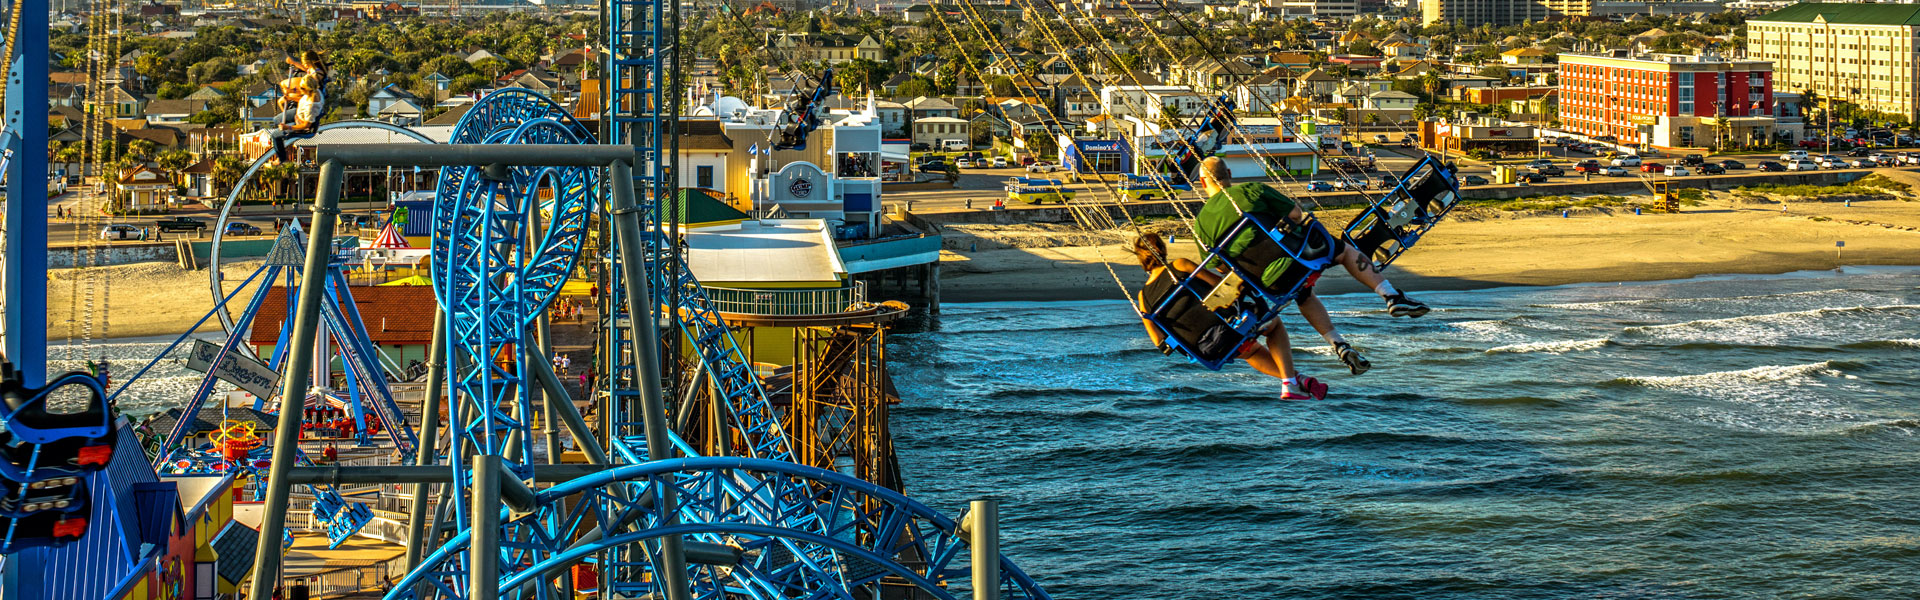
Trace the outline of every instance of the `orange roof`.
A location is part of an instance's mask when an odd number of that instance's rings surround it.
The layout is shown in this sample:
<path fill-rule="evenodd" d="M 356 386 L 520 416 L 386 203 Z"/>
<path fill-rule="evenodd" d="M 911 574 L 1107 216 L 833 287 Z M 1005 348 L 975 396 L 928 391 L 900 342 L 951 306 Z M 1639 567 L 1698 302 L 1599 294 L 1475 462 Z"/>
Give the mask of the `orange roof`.
<path fill-rule="evenodd" d="M 392 345 L 429 344 L 436 304 L 434 288 L 425 286 L 352 286 L 350 293 L 370 338 L 375 344 Z M 275 344 L 286 313 L 287 290 L 283 287 L 275 286 L 269 289 L 251 326 L 247 342 L 256 345 Z"/>

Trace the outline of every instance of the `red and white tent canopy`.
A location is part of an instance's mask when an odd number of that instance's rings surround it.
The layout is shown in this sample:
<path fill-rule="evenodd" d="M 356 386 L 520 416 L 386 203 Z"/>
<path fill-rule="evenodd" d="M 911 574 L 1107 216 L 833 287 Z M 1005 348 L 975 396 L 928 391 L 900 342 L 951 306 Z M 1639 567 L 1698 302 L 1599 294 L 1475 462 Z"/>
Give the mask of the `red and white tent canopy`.
<path fill-rule="evenodd" d="M 370 246 L 371 248 L 390 249 L 411 249 L 412 247 L 407 241 L 397 230 L 393 224 L 389 222 Z"/>

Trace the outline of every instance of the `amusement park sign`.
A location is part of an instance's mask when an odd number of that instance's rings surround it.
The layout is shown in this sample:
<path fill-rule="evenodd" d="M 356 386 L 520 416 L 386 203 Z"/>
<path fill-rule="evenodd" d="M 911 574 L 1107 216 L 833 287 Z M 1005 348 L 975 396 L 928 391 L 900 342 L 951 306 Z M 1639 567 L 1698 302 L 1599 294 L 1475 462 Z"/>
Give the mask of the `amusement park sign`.
<path fill-rule="evenodd" d="M 221 346 L 197 339 L 185 367 L 196 371 L 208 372 L 217 377 L 261 398 L 269 398 L 274 394 L 279 375 L 265 364 L 253 358 L 237 352 L 229 352 L 219 360 L 219 364 L 209 372 L 209 366 L 214 364 L 215 357 L 220 355 Z"/>

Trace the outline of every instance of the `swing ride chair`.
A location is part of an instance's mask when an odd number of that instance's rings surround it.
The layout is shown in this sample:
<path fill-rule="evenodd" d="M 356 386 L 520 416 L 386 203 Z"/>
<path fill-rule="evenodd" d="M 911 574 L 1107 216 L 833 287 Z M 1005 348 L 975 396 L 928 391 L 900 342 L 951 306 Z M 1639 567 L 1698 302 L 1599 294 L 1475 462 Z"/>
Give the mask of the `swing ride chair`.
<path fill-rule="evenodd" d="M 833 74 L 833 69 L 827 69 L 815 89 L 810 95 L 803 98 L 796 97 L 788 109 L 784 117 L 793 121 L 780 132 L 781 140 L 773 146 L 776 150 L 803 150 L 806 145 L 806 139 L 820 124 L 820 118 L 816 110 L 819 103 L 827 96 Z"/>
<path fill-rule="evenodd" d="M 1279 311 L 1295 300 L 1314 275 L 1333 265 L 1332 236 L 1311 214 L 1299 224 L 1259 212 L 1245 213 L 1215 244 L 1205 249 L 1200 265 L 1225 265 L 1227 272 L 1216 286 L 1198 276 L 1198 271 L 1177 278 L 1175 290 L 1145 316 L 1153 325 L 1166 333 L 1167 351 L 1177 351 L 1210 370 L 1219 370 L 1234 359 L 1234 350 L 1257 337 L 1265 324 L 1278 317 Z M 1370 204 L 1342 230 L 1341 237 L 1373 261 L 1376 269 L 1383 269 L 1413 245 L 1460 200 L 1452 173 L 1430 156 L 1417 162 L 1391 191 Z M 1230 245 L 1245 232 L 1255 233 L 1254 242 L 1237 254 L 1229 252 Z M 1177 331 L 1206 331 L 1201 339 L 1181 339 Z M 1280 268 L 1273 285 L 1262 285 L 1264 273 Z"/>
<path fill-rule="evenodd" d="M 25 388 L 10 364 L 0 361 L 0 398 L 4 398 L 4 431 L 0 431 L 0 490 L 0 552 L 13 553 L 22 549 L 78 539 L 86 533 L 90 475 L 108 466 L 117 438 L 100 379 L 86 373 L 68 372 L 41 388 Z M 77 391 L 86 394 L 85 403 L 75 412 L 52 412 L 46 403 L 58 393 L 66 395 Z"/>

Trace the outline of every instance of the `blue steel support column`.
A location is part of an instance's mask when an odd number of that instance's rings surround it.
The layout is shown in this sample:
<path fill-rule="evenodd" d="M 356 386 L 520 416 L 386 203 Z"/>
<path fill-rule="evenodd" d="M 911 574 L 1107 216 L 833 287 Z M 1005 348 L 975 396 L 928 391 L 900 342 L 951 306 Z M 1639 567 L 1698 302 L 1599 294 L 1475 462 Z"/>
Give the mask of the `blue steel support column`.
<path fill-rule="evenodd" d="M 5 355 L 22 374 L 24 386 L 44 386 L 46 375 L 46 281 L 48 229 L 45 207 L 47 127 L 46 104 L 47 80 L 44 71 L 48 58 L 47 30 L 48 0 L 21 0 L 17 35 L 27 39 L 11 41 L 18 54 L 11 62 L 6 81 L 5 124 L 5 150 L 12 154 L 6 170 L 10 198 L 7 204 L 5 252 Z"/>

